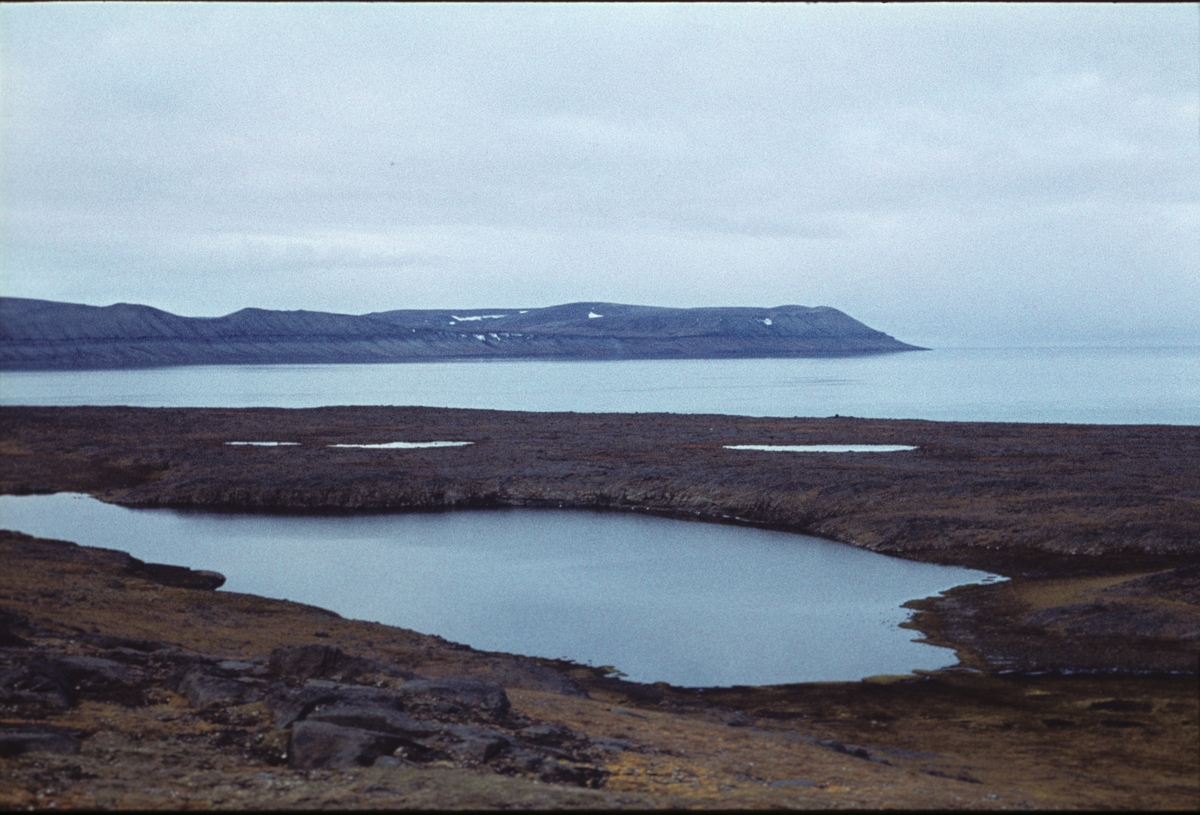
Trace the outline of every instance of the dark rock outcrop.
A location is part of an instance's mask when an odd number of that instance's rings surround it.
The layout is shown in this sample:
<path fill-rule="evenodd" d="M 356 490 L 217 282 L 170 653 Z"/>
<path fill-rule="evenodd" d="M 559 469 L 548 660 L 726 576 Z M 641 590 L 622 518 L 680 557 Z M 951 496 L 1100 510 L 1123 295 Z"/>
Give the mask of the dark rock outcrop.
<path fill-rule="evenodd" d="M 276 681 L 263 700 L 273 714 L 276 731 L 290 731 L 287 764 L 295 770 L 395 764 L 423 765 L 433 761 L 450 761 L 469 766 L 492 764 L 497 772 L 532 772 L 545 781 L 597 786 L 607 774 L 591 764 L 595 750 L 605 751 L 604 745 L 595 745 L 583 734 L 557 724 L 533 721 L 513 712 L 504 687 L 497 682 L 469 677 L 420 678 L 380 662 L 349 656 L 337 648 L 321 644 L 278 648 L 271 654 L 268 672 Z M 216 679 L 211 667 L 190 672 L 179 686 L 195 708 L 210 704 L 200 693 L 189 693 L 189 683 L 209 682 L 216 690 L 231 691 L 230 679 Z M 404 676 L 408 680 L 387 688 L 354 683 L 366 665 L 371 676 Z M 338 676 L 339 681 L 318 676 Z"/>
<path fill-rule="evenodd" d="M 469 715 L 489 719 L 501 719 L 509 712 L 510 704 L 502 686 L 486 680 L 451 677 L 447 678 L 409 681 L 397 690 L 398 697 L 406 709 L 416 709 L 443 716 L 464 716 Z"/>
<path fill-rule="evenodd" d="M 45 752 L 71 754 L 80 753 L 80 733 L 59 729 L 54 730 L 18 730 L 0 731 L 0 758 L 6 758 L 28 752 Z"/>
<path fill-rule="evenodd" d="M 376 700 L 376 704 L 358 704 L 338 700 L 320 707 L 308 715 L 304 721 L 324 722 L 350 728 L 355 728 L 401 736 L 407 739 L 419 739 L 431 736 L 438 732 L 438 728 L 427 723 L 414 719 L 383 700 Z"/>
<path fill-rule="evenodd" d="M 22 616 L 0 608 L 0 647 L 6 648 L 15 647 L 25 647 L 31 644 L 22 634 L 29 634 L 29 622 Z"/>
<path fill-rule="evenodd" d="M 337 725 L 325 722 L 305 720 L 293 725 L 289 755 L 289 766 L 295 769 L 340 768 L 371 765 L 378 757 L 390 754 L 403 744 L 403 739 L 390 734 Z"/>
<path fill-rule="evenodd" d="M 81 699 L 100 699 L 108 701 L 124 701 L 141 677 L 141 670 L 106 658 L 91 656 L 70 656 L 48 653 L 36 648 L 0 650 L 0 705 L 47 710 L 61 710 L 71 707 Z"/>
<path fill-rule="evenodd" d="M 313 679 L 332 680 L 338 682 L 350 682 L 366 674 L 375 674 L 393 678 L 412 679 L 417 675 L 378 661 L 349 656 L 336 647 L 319 644 L 276 648 L 271 654 L 267 669 L 269 673 L 291 685 L 302 684 Z"/>
<path fill-rule="evenodd" d="M 608 776 L 596 763 L 608 746 L 592 744 L 586 734 L 514 712 L 502 684 L 470 677 L 421 678 L 380 661 L 351 656 L 334 647 L 317 644 L 277 648 L 269 657 L 226 660 L 177 650 L 156 641 L 136 641 L 143 649 L 120 646 L 87 654 L 63 654 L 60 639 L 53 644 L 0 649 L 0 712 L 34 720 L 0 728 L 0 759 L 30 752 L 79 753 L 82 736 L 78 731 L 42 724 L 46 717 L 78 707 L 84 701 L 114 702 L 126 708 L 140 708 L 167 690 L 183 695 L 197 716 L 216 724 L 234 724 L 227 737 L 246 739 L 248 721 L 259 725 L 258 739 L 245 742 L 274 764 L 285 762 L 293 769 L 333 769 L 360 766 L 423 766 L 435 761 L 467 767 L 486 765 L 499 774 L 530 774 L 544 781 L 595 787 Z M 85 638 L 97 650 L 124 638 L 94 636 Z M 382 676 L 387 687 L 354 683 L 358 677 L 377 683 Z M 22 626 L 23 618 L 9 613 L 9 622 Z"/>
<path fill-rule="evenodd" d="M 510 718 L 510 704 L 502 686 L 488 681 L 457 677 L 414 679 L 390 690 L 311 679 L 299 688 L 278 687 L 265 701 L 276 714 L 275 727 L 290 730 L 288 765 L 296 769 L 341 768 L 379 764 L 421 765 L 433 761 L 449 761 L 469 766 L 492 764 L 496 772 L 532 772 L 544 780 L 590 786 L 600 784 L 607 773 L 591 765 L 593 746 L 587 736 L 556 724 L 531 722 L 525 717 Z"/>
<path fill-rule="evenodd" d="M 184 696 L 193 707 L 206 708 L 215 705 L 237 705 L 260 700 L 263 694 L 251 685 L 233 679 L 211 674 L 198 669 L 187 673 L 178 686 L 178 692 Z"/>
<path fill-rule="evenodd" d="M 336 363 L 389 362 L 446 359 L 525 358 L 606 359 L 669 358 L 806 357 L 844 356 L 918 350 L 829 307 L 717 308 L 678 309 L 603 303 L 577 303 L 538 309 L 398 310 L 361 315 L 246 309 L 217 318 L 186 318 L 146 306 L 125 303 L 102 307 L 18 298 L 0 298 L 0 370 L 108 369 L 203 364 Z"/>

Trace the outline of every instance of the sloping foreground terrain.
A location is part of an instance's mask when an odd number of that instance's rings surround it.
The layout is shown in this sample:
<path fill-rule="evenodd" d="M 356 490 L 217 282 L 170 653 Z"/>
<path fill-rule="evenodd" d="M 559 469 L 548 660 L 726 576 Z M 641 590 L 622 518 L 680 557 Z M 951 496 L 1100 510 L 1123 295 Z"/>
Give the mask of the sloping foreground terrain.
<path fill-rule="evenodd" d="M 1176 427 L 1095 427 L 719 417 L 540 414 L 389 408 L 174 410 L 112 408 L 12 408 L 0 410 L 0 489 L 10 494 L 74 489 L 126 504 L 268 509 L 445 508 L 491 505 L 594 506 L 782 526 L 923 560 L 986 566 L 1014 579 L 918 602 L 913 624 L 932 640 L 958 648 L 960 669 L 858 682 L 701 690 L 631 684 L 584 665 L 476 651 L 435 638 L 284 601 L 213 591 L 220 577 L 135 560 L 121 553 L 0 532 L 0 807 L 718 807 L 1193 808 L 1200 805 L 1197 680 L 1200 596 L 1197 429 Z M 791 455 L 725 450 L 724 444 L 913 443 L 917 451 L 867 456 Z M 415 450 L 330 448 L 326 444 L 472 440 L 466 447 Z M 295 447 L 229 447 L 232 440 L 296 441 Z"/>
<path fill-rule="evenodd" d="M 842 356 L 918 350 L 829 307 L 721 308 L 676 309 L 601 303 L 581 303 L 535 309 L 399 310 L 360 315 L 247 309 L 217 318 L 186 318 L 143 305 L 123 304 L 101 307 L 18 298 L 0 298 L 0 370 L 100 369 L 202 364 L 344 363 L 503 358 L 599 359 Z"/>

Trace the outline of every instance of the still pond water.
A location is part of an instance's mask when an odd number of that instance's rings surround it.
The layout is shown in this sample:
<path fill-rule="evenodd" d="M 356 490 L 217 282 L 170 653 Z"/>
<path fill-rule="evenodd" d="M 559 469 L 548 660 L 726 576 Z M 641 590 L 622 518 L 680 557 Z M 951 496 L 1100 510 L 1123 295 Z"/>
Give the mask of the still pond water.
<path fill-rule="evenodd" d="M 430 514 L 382 514 L 310 517 L 125 509 L 76 494 L 0 498 L 0 526 L 36 535 L 126 551 L 146 561 L 176 563 L 223 572 L 228 579 L 225 590 L 291 599 L 334 610 L 345 617 L 377 621 L 439 635 L 483 649 L 555 657 L 615 667 L 636 680 L 690 686 L 853 680 L 869 675 L 934 669 L 955 663 L 954 652 L 911 641 L 920 634 L 897 626 L 910 615 L 900 604 L 962 584 L 995 579 L 983 572 L 904 561 L 815 538 L 774 531 L 621 514 L 578 511 L 499 510 Z"/>

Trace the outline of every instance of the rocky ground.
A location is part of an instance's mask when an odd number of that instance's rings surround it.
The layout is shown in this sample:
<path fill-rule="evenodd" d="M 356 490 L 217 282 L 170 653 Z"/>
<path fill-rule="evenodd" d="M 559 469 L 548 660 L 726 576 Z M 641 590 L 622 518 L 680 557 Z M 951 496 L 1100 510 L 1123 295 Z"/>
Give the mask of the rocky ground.
<path fill-rule="evenodd" d="M 283 601 L 217 591 L 214 575 L 137 561 L 125 554 L 1 533 L 0 549 L 0 805 L 9 808 L 631 807 L 1194 808 L 1200 805 L 1197 678 L 1200 610 L 1195 548 L 1200 542 L 1200 435 L 1195 428 L 1041 426 L 677 416 L 603 416 L 364 408 L 304 411 L 5 408 L 0 413 L 0 490 L 11 493 L 78 490 L 123 503 L 303 511 L 503 505 L 598 506 L 779 526 L 925 560 L 986 566 L 1014 579 L 917 602 L 913 625 L 933 641 L 958 648 L 960 669 L 858 682 L 701 690 L 639 685 L 572 663 L 479 652 L 443 640 Z M 853 457 L 742 453 L 722 445 L 874 442 L 919 445 L 914 453 Z M 434 440 L 473 440 L 471 447 L 418 450 L 329 449 L 325 444 Z M 227 447 L 231 440 L 298 440 L 289 448 Z"/>

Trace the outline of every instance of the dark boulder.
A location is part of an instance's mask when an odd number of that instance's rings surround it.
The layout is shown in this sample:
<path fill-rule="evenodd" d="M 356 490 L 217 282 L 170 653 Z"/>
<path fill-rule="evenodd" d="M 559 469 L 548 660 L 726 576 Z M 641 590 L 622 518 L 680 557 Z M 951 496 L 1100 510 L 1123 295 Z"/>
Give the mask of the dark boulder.
<path fill-rule="evenodd" d="M 339 768 L 371 765 L 378 757 L 390 755 L 405 742 L 398 736 L 316 721 L 299 721 L 293 725 L 288 757 L 289 767 L 296 769 Z"/>
<path fill-rule="evenodd" d="M 425 738 L 439 731 L 438 725 L 416 720 L 401 712 L 393 706 L 352 704 L 339 701 L 318 707 L 305 717 L 305 721 L 321 721 L 337 725 L 393 734 L 411 739 Z"/>
<path fill-rule="evenodd" d="M 482 727 L 463 725 L 450 725 L 442 728 L 438 745 L 457 759 L 470 764 L 481 764 L 492 760 L 511 744 L 510 737 L 501 732 Z"/>
<path fill-rule="evenodd" d="M 405 709 L 424 711 L 436 716 L 447 716 L 498 720 L 503 718 L 511 708 L 510 703 L 503 687 L 495 682 L 467 678 L 447 677 L 438 679 L 412 680 L 397 688 L 395 692 Z"/>
<path fill-rule="evenodd" d="M 563 725 L 543 722 L 523 728 L 515 733 L 523 741 L 543 746 L 558 747 L 577 742 L 586 741 L 586 736 Z"/>
<path fill-rule="evenodd" d="M 178 692 L 185 696 L 192 707 L 205 708 L 215 705 L 237 705 L 260 701 L 263 697 L 263 693 L 251 685 L 233 679 L 211 674 L 202 669 L 193 669 L 184 676 L 178 686 Z"/>
<path fill-rule="evenodd" d="M 11 648 L 15 647 L 20 648 L 28 647 L 31 643 L 20 634 L 28 634 L 30 628 L 27 619 L 13 612 L 0 608 L 0 647 Z"/>
<path fill-rule="evenodd" d="M 334 646 L 315 644 L 314 645 L 288 646 L 275 649 L 270 656 L 269 669 L 271 674 L 292 684 L 299 684 L 314 678 L 334 680 L 340 682 L 349 682 L 366 673 L 379 673 L 391 676 L 412 677 L 409 673 L 399 671 L 377 661 L 350 656 Z"/>
<path fill-rule="evenodd" d="M 47 752 L 69 754 L 80 753 L 80 734 L 73 731 L 55 730 L 53 731 L 0 731 L 0 757 L 10 757 L 29 752 Z"/>
<path fill-rule="evenodd" d="M 581 698 L 590 698 L 586 690 L 573 678 L 562 671 L 525 658 L 516 658 L 509 660 L 497 660 L 487 665 L 487 674 L 490 679 L 498 682 L 506 687 L 511 687 L 550 692 Z"/>
<path fill-rule="evenodd" d="M 125 684 L 135 681 L 138 675 L 134 669 L 109 659 L 90 656 L 65 656 L 52 658 L 55 664 L 65 670 L 72 680 L 78 683 L 84 681 L 100 686 L 104 685 Z"/>
<path fill-rule="evenodd" d="M 336 701 L 336 695 L 327 687 L 312 687 L 290 688 L 281 684 L 271 688 L 263 701 L 274 715 L 274 723 L 276 728 L 281 730 L 289 727 L 295 722 L 301 720 L 320 704 Z"/>
<path fill-rule="evenodd" d="M 323 680 L 311 680 L 303 686 L 294 689 L 282 684 L 274 685 L 263 700 L 275 716 L 275 726 L 280 729 L 287 728 L 297 721 L 305 718 L 320 706 L 342 705 L 366 708 L 400 710 L 400 701 L 388 691 L 363 686 L 349 686 Z"/>
<path fill-rule="evenodd" d="M 60 710 L 69 708 L 72 702 L 71 693 L 72 686 L 66 673 L 47 659 L 28 661 L 13 659 L 9 658 L 0 663 L 0 704 L 51 710 Z"/>
<path fill-rule="evenodd" d="M 69 707 L 82 698 L 129 702 L 142 673 L 112 660 L 86 656 L 52 656 L 35 649 L 27 650 L 12 649 L 0 654 L 0 702 L 12 705 L 30 705 L 50 709 L 63 709 Z"/>
<path fill-rule="evenodd" d="M 609 772 L 594 765 L 573 761 L 565 756 L 555 757 L 542 750 L 531 748 L 527 745 L 513 744 L 503 753 L 503 761 L 506 766 L 518 771 L 535 775 L 541 782 L 557 784 L 563 783 L 584 787 L 597 788 L 603 785 L 609 776 Z"/>
<path fill-rule="evenodd" d="M 171 647 L 166 643 L 159 641 L 119 636 L 88 634 L 84 634 L 79 637 L 85 642 L 103 649 L 123 649 L 148 653 L 167 649 Z"/>
<path fill-rule="evenodd" d="M 241 660 L 224 660 L 217 663 L 217 667 L 221 670 L 246 675 L 258 677 L 267 675 L 269 671 L 263 660 L 259 659 L 249 661 Z"/>
<path fill-rule="evenodd" d="M 271 674 L 286 681 L 300 683 L 312 678 L 325 678 L 336 672 L 345 662 L 347 656 L 336 647 L 324 645 L 307 645 L 276 648 L 271 654 L 269 665 Z"/>

